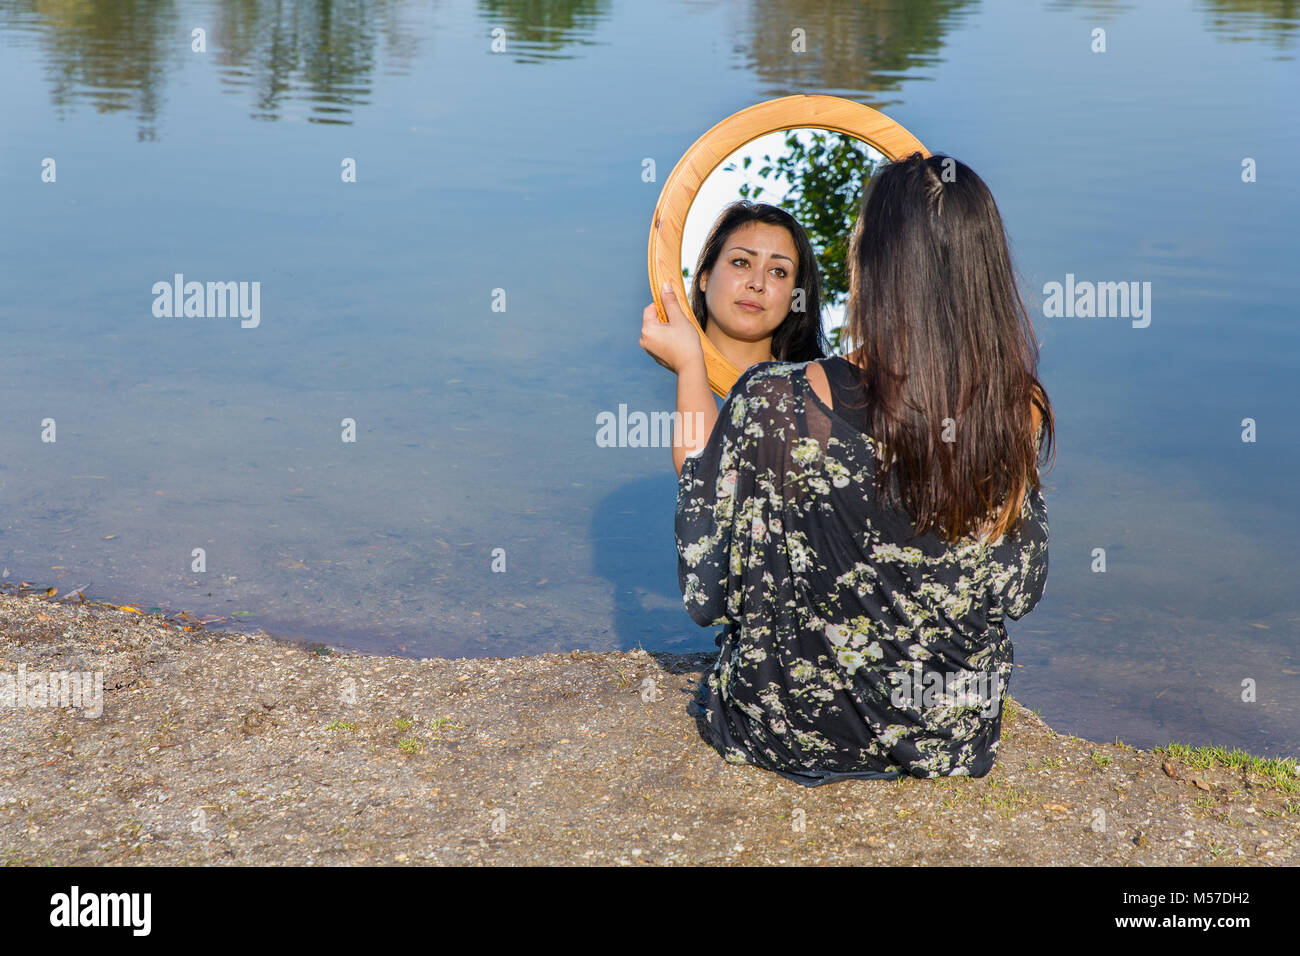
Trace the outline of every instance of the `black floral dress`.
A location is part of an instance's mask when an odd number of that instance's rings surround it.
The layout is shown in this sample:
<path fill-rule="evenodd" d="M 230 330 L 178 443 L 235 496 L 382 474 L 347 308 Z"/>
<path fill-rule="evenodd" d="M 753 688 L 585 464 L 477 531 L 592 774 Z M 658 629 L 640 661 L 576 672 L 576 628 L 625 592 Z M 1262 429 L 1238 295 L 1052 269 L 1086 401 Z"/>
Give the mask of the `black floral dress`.
<path fill-rule="evenodd" d="M 873 483 L 878 446 L 869 436 L 816 396 L 805 374 L 806 363 L 768 362 L 749 367 L 729 393 L 706 447 L 682 465 L 675 519 L 680 584 L 686 609 L 700 626 L 722 626 L 719 657 L 690 706 L 705 735 L 728 762 L 757 765 L 809 786 L 846 778 L 959 775 L 984 776 L 994 763 L 1001 729 L 1001 706 L 1012 672 L 1012 647 L 1002 619 L 1018 619 L 1034 607 L 1043 594 L 1048 566 L 1046 506 L 1037 490 L 1027 495 L 1021 513 L 1025 522 L 1016 538 L 987 542 L 973 535 L 952 544 L 932 533 L 916 537 L 908 514 L 881 503 Z M 834 358 L 824 365 L 834 385 L 849 363 Z"/>

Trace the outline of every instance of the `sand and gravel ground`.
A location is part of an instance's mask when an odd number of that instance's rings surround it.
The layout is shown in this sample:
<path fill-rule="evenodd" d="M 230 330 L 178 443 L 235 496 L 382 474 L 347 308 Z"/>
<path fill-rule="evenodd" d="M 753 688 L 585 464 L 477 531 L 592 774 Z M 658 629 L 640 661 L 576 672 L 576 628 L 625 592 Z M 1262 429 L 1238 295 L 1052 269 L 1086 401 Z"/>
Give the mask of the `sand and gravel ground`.
<path fill-rule="evenodd" d="M 102 712 L 97 718 L 63 707 L 0 705 L 0 862 L 7 864 L 765 864 L 1294 865 L 1300 862 L 1300 777 L 1257 774 L 1224 765 L 1199 768 L 1176 756 L 1057 735 L 1032 712 L 1009 701 L 997 765 L 985 778 L 846 782 L 808 789 L 763 770 L 727 765 L 701 738 L 685 705 L 711 655 L 580 653 L 501 659 L 420 660 L 333 653 L 250 635 L 182 628 L 164 617 L 26 595 L 0 594 L 0 675 L 103 672 Z"/>

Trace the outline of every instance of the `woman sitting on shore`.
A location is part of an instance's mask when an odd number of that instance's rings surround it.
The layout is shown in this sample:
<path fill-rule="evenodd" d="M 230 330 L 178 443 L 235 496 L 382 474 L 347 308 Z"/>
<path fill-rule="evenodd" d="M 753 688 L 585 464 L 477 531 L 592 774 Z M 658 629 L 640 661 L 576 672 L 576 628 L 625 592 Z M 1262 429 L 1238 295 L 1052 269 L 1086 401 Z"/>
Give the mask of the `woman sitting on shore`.
<path fill-rule="evenodd" d="M 678 411 L 704 414 L 710 437 L 690 442 L 680 472 L 676 522 L 680 585 L 688 612 L 700 626 L 721 626 L 720 653 L 692 706 L 704 734 L 728 762 L 753 764 L 810 786 L 840 779 L 986 774 L 995 759 L 1013 656 L 1003 618 L 1019 619 L 1040 601 L 1047 574 L 1048 528 L 1038 475 L 1039 457 L 1054 439 L 1051 406 L 1036 377 L 1037 344 L 1014 279 L 1002 221 L 985 183 L 968 167 L 947 157 L 914 155 L 880 169 L 868 187 L 850 248 L 849 354 L 853 360 L 760 362 L 744 371 L 717 413 L 695 327 L 669 296 L 667 324 L 643 322 L 642 345 L 678 375 Z"/>

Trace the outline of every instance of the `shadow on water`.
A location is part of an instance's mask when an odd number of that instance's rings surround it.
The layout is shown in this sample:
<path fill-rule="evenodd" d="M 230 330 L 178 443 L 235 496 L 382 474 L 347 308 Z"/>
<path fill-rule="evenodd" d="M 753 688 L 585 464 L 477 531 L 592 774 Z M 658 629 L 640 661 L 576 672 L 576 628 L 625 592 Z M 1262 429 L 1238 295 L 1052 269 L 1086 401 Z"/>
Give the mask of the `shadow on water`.
<path fill-rule="evenodd" d="M 686 612 L 677 581 L 677 558 L 673 528 L 677 482 L 670 465 L 660 474 L 624 484 L 600 500 L 594 510 L 591 525 L 592 571 L 610 583 L 612 630 L 620 650 L 641 647 L 687 652 L 712 649 L 714 629 L 698 627 Z"/>

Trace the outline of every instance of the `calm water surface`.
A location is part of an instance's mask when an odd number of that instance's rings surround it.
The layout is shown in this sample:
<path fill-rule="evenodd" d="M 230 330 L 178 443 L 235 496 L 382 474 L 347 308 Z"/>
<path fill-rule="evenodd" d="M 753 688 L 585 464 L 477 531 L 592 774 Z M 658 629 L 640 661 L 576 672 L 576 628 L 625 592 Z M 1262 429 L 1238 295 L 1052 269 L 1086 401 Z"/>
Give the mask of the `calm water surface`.
<path fill-rule="evenodd" d="M 1300 748 L 1297 349 L 1297 192 L 1291 168 L 1300 148 L 1300 24 L 1287 3 L 740 2 L 144 2 L 97 4 L 1 1 L 0 262 L 0 557 L 9 578 L 232 620 L 351 649 L 425 656 L 495 656 L 576 649 L 714 650 L 713 631 L 695 627 L 681 606 L 671 525 L 676 484 L 667 448 L 598 448 L 595 417 L 602 411 L 672 409 L 674 380 L 637 347 L 641 309 L 649 300 L 644 251 L 659 184 L 641 181 L 642 159 L 655 159 L 661 179 L 696 137 L 727 114 L 762 100 L 804 91 L 842 95 L 887 111 L 930 147 L 970 163 L 998 197 L 1042 343 L 1041 374 L 1057 408 L 1059 453 L 1046 479 L 1052 539 L 1047 595 L 1032 616 L 1010 624 L 1018 665 L 1011 692 L 1064 732 L 1149 747 L 1174 740 L 1294 756 Z M 1070 274 L 1080 280 L 1152 282 L 1152 322 L 1042 317 L 1042 286 Z M 155 318 L 152 285 L 180 273 L 188 280 L 260 282 L 259 325 L 243 329 L 238 318 Z M 808 52 L 790 53 L 792 28 L 806 30 Z M 1258 182 L 1241 182 L 1243 158 L 1256 161 Z M 1090 51 L 1094 29 L 1106 30 L 1107 53 Z M 1242 442 L 1242 419 L 1256 420 L 1257 442 Z M 57 442 L 41 442 L 42 420 L 56 421 Z M 505 29 L 506 53 L 490 51 L 495 27 Z M 340 440 L 343 419 L 356 421 L 356 443 Z M 191 50 L 193 29 L 206 30 L 207 52 Z M 1094 548 L 1106 549 L 1106 573 L 1092 571 Z M 41 182 L 44 159 L 55 160 L 56 182 Z M 206 571 L 192 571 L 193 549 L 205 549 Z M 340 182 L 349 158 L 358 182 Z"/>

